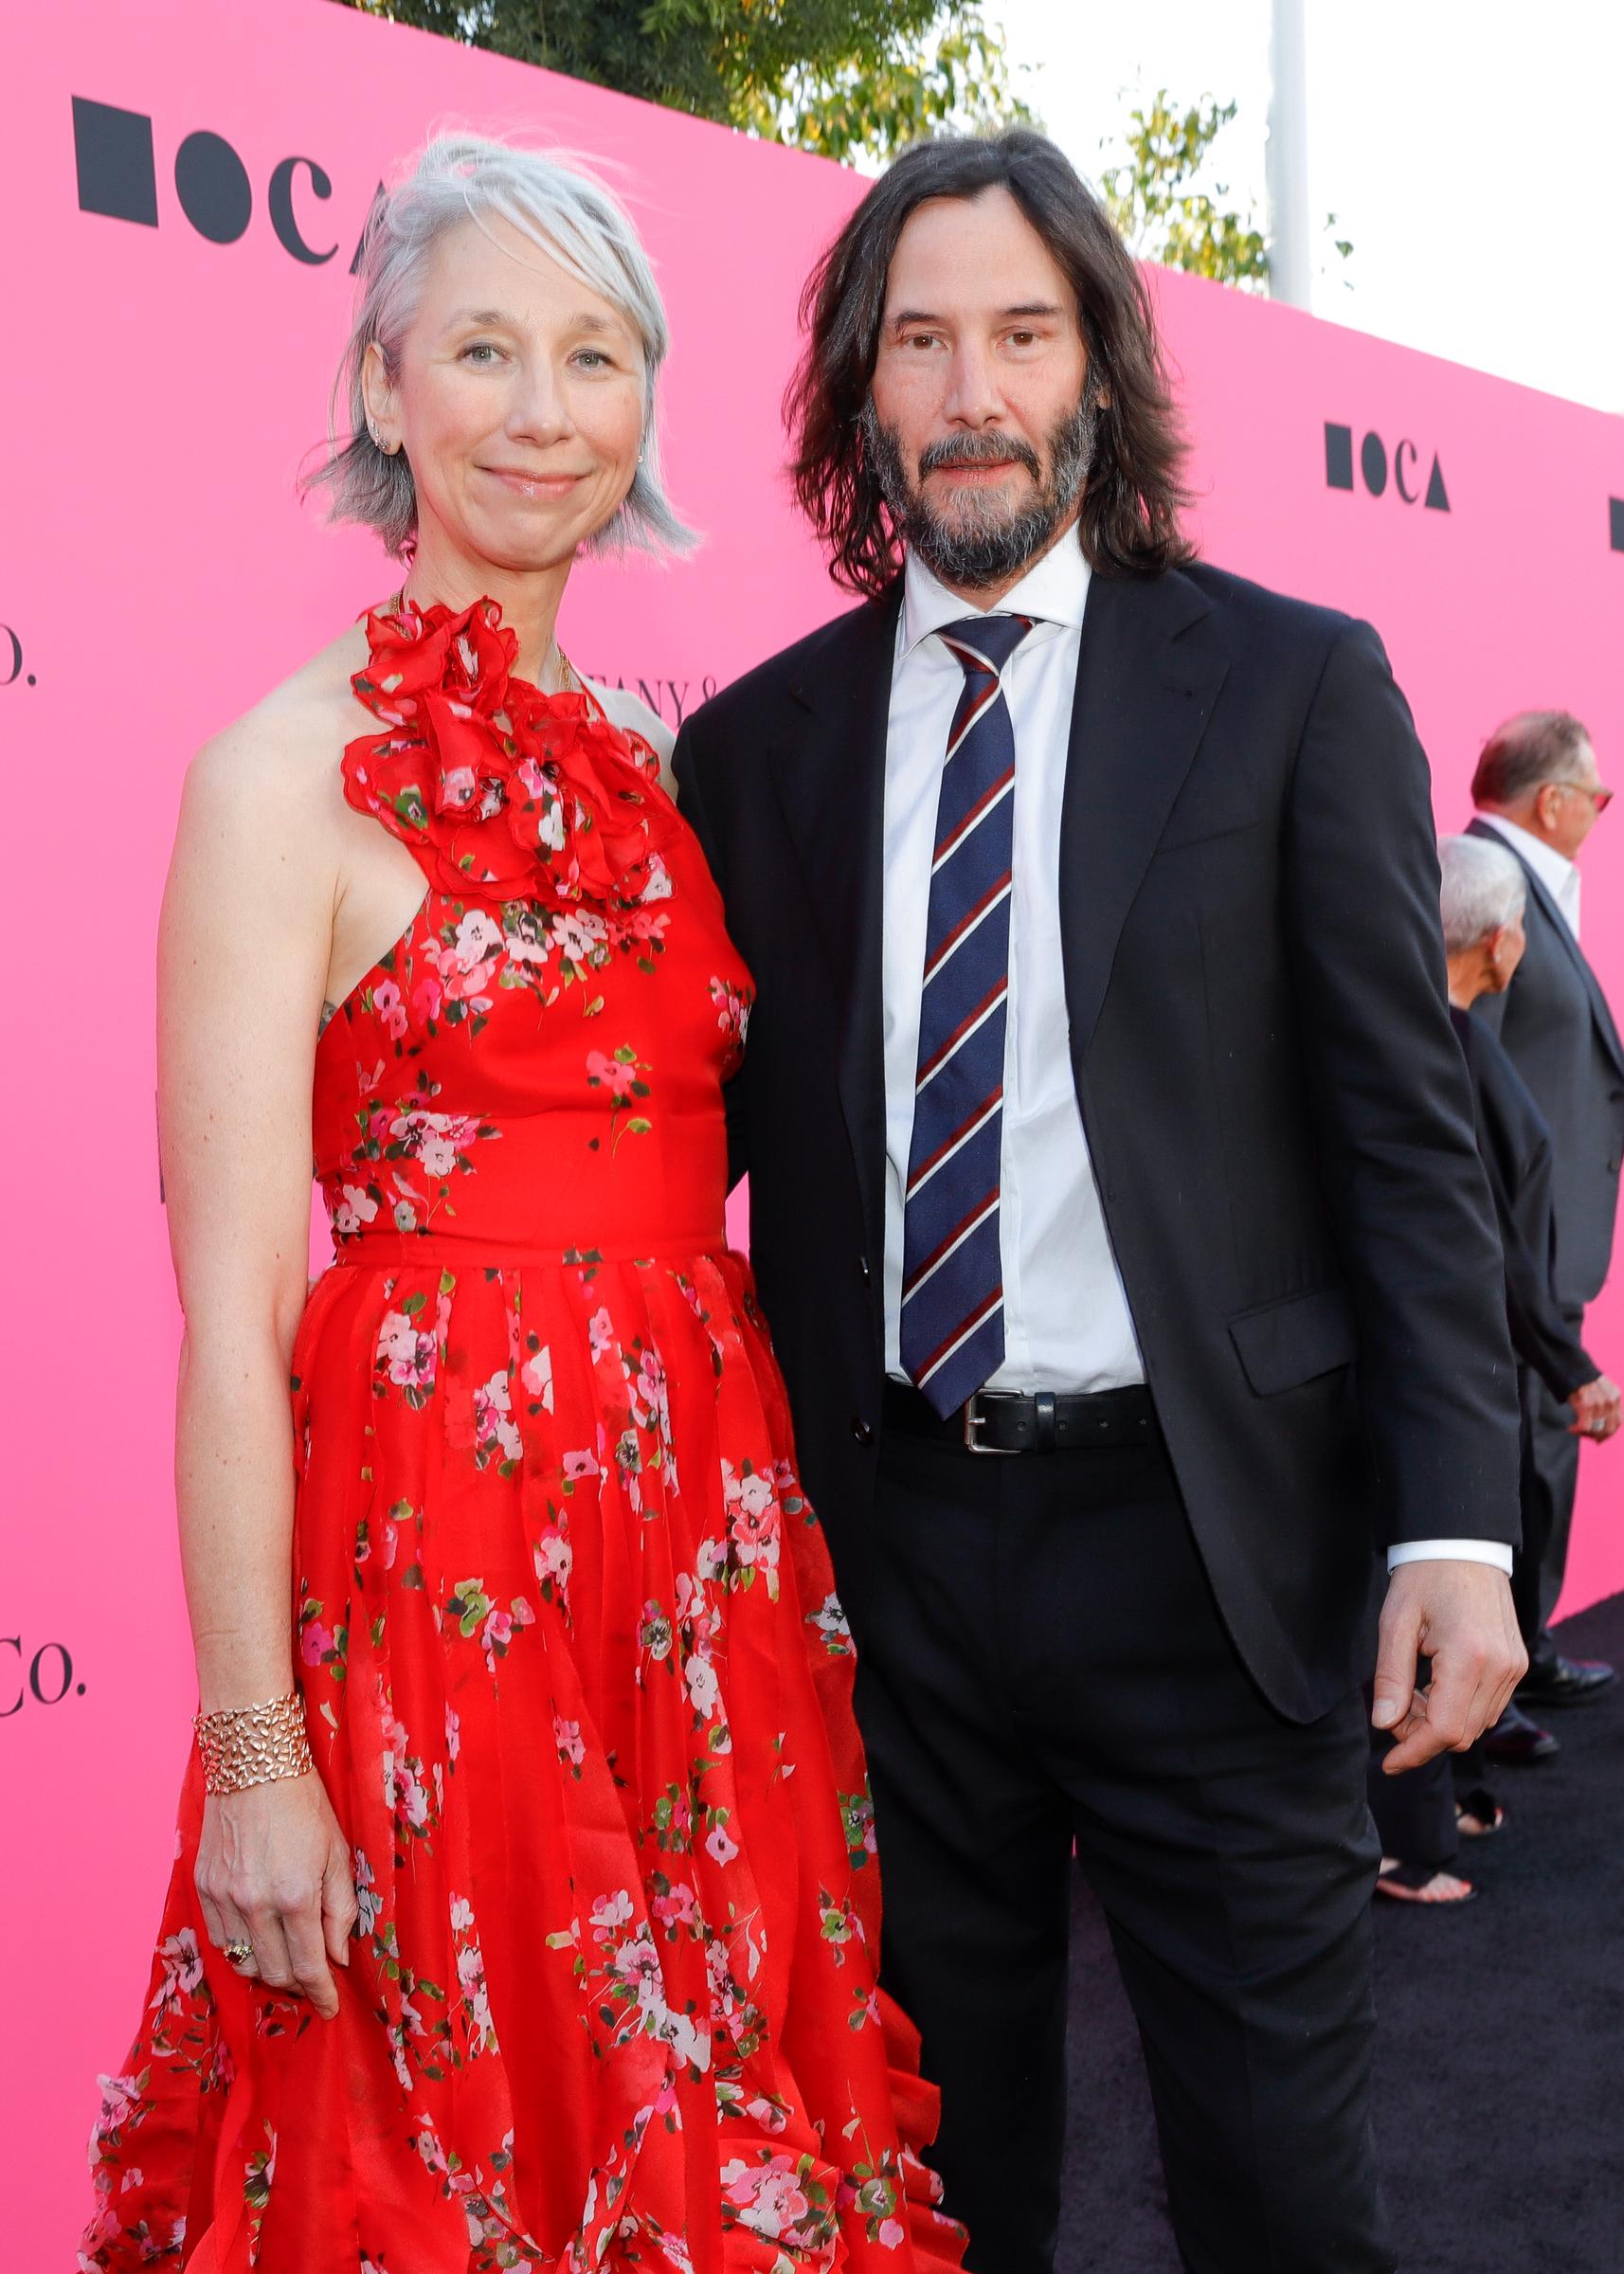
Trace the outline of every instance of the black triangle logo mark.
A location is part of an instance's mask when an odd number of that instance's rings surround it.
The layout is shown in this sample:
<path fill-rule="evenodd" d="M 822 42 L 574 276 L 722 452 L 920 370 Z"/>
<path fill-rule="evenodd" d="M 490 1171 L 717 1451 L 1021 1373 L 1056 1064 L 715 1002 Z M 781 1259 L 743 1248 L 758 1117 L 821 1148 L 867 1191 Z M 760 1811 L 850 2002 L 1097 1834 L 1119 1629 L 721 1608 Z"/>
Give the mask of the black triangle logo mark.
<path fill-rule="evenodd" d="M 1441 465 L 1438 456 L 1435 456 L 1424 503 L 1426 508 L 1448 513 L 1451 509 L 1448 496 L 1441 471 Z"/>

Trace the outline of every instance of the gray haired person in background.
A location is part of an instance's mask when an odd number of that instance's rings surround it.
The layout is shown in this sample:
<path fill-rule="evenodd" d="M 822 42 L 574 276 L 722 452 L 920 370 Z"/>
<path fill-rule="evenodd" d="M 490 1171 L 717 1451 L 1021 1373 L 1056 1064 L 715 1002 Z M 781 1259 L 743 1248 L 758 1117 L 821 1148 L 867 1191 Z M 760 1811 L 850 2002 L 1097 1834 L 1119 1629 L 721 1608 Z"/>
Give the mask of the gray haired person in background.
<path fill-rule="evenodd" d="M 1579 851 L 1614 793 L 1601 782 L 1591 735 L 1579 719 L 1561 711 L 1528 711 L 1505 722 L 1485 745 L 1474 777 L 1471 837 L 1507 846 L 1522 867 L 1526 889 L 1526 951 L 1506 990 L 1481 999 L 1476 1015 L 1497 1034 L 1548 1125 L 1553 1147 L 1553 1199 L 1560 1243 L 1556 1289 L 1574 1335 L 1581 1332 L 1584 1308 L 1600 1291 L 1610 1264 L 1624 1148 L 1624 1046 L 1601 987 L 1580 947 Z M 1612 1667 L 1562 1658 L 1547 1628 L 1564 1578 L 1577 1483 L 1579 1444 L 1566 1405 L 1549 1394 L 1538 1393 L 1533 1453 L 1550 1498 L 1551 1517 L 1541 1579 L 1542 1625 L 1527 1640 L 1531 1665 L 1518 1698 L 1535 1708 L 1586 1702 L 1615 1679 Z M 1489 1748 L 1504 1758 L 1525 1758 L 1511 1742 L 1496 1736 Z"/>
<path fill-rule="evenodd" d="M 1536 1098 L 1483 1013 L 1505 1003 L 1526 965 L 1530 919 L 1538 920 L 1524 865 L 1507 846 L 1475 833 L 1440 840 L 1442 922 L 1448 961 L 1451 1016 L 1468 1063 L 1480 1147 L 1493 1197 L 1506 1259 L 1507 1317 L 1519 1366 L 1523 1430 L 1521 1489 L 1524 1538 L 1512 1583 L 1519 1621 L 1531 1660 L 1550 1607 L 1541 1581 L 1549 1569 L 1549 1541 L 1558 1515 L 1544 1439 L 1555 1413 L 1573 1467 L 1581 1436 L 1603 1442 L 1620 1427 L 1619 1391 L 1581 1345 L 1577 1319 L 1561 1300 L 1564 1258 L 1559 1231 L 1561 1178 L 1553 1134 Z M 1489 1759 L 1516 1761 L 1549 1759 L 1560 1747 L 1515 1702 L 1483 1742 Z"/>

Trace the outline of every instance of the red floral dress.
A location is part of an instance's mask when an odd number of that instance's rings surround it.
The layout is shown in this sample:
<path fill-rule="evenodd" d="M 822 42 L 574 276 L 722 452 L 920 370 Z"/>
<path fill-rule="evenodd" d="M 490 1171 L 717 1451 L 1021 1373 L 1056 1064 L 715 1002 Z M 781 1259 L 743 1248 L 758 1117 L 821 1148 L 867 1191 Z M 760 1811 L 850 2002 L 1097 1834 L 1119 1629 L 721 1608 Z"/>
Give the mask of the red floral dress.
<path fill-rule="evenodd" d="M 143 2025 L 123 2073 L 108 2078 L 91 2151 L 99 2197 L 81 2268 L 192 2265 L 228 2274 L 460 2274 L 637 2268 L 693 2274 L 957 2267 L 963 2244 L 916 2153 L 936 2120 L 911 2030 L 875 1986 L 878 1894 L 864 1766 L 851 1708 L 852 1651 L 821 1536 L 797 1485 L 785 1398 L 743 1260 L 725 1251 L 723 1083 L 742 1049 L 751 991 L 696 844 L 659 786 L 653 754 L 580 696 L 547 696 L 511 674 L 515 641 L 492 605 L 373 614 L 357 694 L 380 723 L 343 754 L 347 798 L 413 849 L 429 887 L 413 924 L 332 1017 L 316 1050 L 315 1143 L 337 1257 L 314 1290 L 295 1351 L 295 1609 L 310 1741 L 352 1851 L 361 1916 L 335 2022 L 235 1974 L 206 1940 L 191 1881 L 203 1797 L 193 1764 Z"/>

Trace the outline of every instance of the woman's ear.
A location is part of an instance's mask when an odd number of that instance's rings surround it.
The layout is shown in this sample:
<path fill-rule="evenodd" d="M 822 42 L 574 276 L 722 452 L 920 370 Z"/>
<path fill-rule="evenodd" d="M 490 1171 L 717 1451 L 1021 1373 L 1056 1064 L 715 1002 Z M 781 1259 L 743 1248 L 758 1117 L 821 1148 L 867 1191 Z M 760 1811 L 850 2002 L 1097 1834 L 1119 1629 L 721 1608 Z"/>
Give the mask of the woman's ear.
<path fill-rule="evenodd" d="M 362 368 L 361 380 L 369 431 L 376 446 L 391 456 L 400 446 L 400 438 L 393 428 L 395 407 L 395 390 L 389 379 L 383 350 L 376 340 L 369 343 Z"/>

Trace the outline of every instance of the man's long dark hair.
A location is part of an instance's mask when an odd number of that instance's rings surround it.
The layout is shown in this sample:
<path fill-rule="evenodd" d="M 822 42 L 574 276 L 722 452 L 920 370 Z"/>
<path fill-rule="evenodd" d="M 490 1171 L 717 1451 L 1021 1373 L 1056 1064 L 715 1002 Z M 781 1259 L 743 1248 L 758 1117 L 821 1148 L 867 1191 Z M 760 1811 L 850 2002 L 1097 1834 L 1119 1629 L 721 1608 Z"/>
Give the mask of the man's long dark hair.
<path fill-rule="evenodd" d="M 1040 134 L 1016 128 L 991 138 L 944 137 L 907 151 L 873 187 L 809 278 L 800 307 L 807 347 L 785 398 L 785 420 L 793 442 L 792 480 L 799 503 L 830 550 L 830 575 L 843 588 L 870 597 L 885 591 L 897 572 L 900 548 L 875 473 L 867 462 L 860 426 L 876 357 L 889 268 L 904 226 L 916 208 L 934 197 L 973 198 L 995 186 L 1007 190 L 1074 289 L 1091 366 L 1109 399 L 1100 406 L 1095 449 L 1081 505 L 1080 540 L 1092 568 L 1146 576 L 1192 557 L 1178 519 L 1189 497 L 1179 477 L 1185 448 L 1144 279 L 1107 214 L 1058 149 Z"/>

